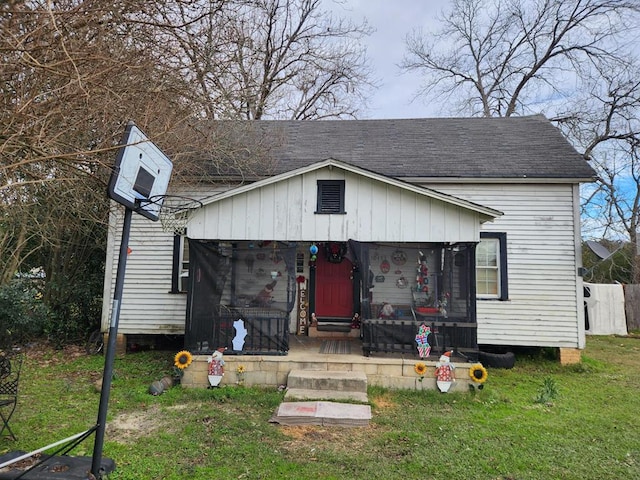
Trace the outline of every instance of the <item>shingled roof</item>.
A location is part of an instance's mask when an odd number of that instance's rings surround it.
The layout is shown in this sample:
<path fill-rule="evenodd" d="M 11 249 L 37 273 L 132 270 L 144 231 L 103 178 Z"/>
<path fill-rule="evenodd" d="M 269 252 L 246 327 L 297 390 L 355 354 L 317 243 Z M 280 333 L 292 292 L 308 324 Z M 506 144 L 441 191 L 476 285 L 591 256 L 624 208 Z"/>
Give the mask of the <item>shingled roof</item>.
<path fill-rule="evenodd" d="M 557 128 L 541 115 L 530 116 L 502 118 L 446 118 L 367 120 L 290 121 L 264 120 L 251 122 L 252 130 L 264 138 L 271 136 L 279 140 L 269 153 L 275 163 L 270 173 L 279 174 L 331 158 L 390 177 L 415 179 L 419 177 L 443 181 L 447 179 L 521 179 L 560 179 L 573 182 L 592 181 L 596 174 L 584 158 L 572 147 Z"/>

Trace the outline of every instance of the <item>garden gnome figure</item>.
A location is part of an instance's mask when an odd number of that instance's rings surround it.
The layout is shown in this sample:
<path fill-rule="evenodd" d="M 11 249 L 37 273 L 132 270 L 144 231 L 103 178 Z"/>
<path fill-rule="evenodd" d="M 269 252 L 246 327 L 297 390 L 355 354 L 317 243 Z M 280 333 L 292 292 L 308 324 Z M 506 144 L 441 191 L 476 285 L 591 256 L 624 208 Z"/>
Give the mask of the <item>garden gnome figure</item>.
<path fill-rule="evenodd" d="M 430 355 L 431 348 L 428 342 L 428 337 L 431 332 L 430 327 L 422 323 L 419 328 L 417 335 L 415 337 L 417 348 L 420 358 L 424 358 Z"/>
<path fill-rule="evenodd" d="M 208 360 L 209 365 L 208 368 L 208 379 L 210 384 L 210 388 L 217 387 L 220 383 L 224 375 L 224 367 L 225 363 L 223 357 L 223 353 L 227 348 L 218 348 L 211 356 Z"/>
<path fill-rule="evenodd" d="M 438 389 L 443 393 L 448 392 L 452 384 L 455 380 L 455 367 L 450 361 L 451 352 L 445 352 L 436 364 L 435 376 Z"/>

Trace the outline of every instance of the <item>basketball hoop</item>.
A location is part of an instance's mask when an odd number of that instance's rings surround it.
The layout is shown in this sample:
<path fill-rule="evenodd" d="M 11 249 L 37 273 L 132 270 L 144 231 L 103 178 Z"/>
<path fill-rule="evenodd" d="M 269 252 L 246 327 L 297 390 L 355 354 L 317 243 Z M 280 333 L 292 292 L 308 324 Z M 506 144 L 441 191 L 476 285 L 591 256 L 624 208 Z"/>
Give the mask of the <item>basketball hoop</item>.
<path fill-rule="evenodd" d="M 203 203 L 200 201 L 189 197 L 176 195 L 163 195 L 153 199 L 152 202 L 161 204 L 158 216 L 164 232 L 176 235 L 184 235 L 188 221 L 195 209 L 202 207 Z"/>

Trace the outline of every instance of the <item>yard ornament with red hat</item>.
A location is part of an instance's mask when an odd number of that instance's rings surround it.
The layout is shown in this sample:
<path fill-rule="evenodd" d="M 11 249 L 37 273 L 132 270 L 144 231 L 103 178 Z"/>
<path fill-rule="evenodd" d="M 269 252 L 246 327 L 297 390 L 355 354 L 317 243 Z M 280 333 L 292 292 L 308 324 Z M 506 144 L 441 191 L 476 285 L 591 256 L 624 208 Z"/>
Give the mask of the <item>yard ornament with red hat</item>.
<path fill-rule="evenodd" d="M 437 388 L 443 393 L 447 393 L 455 380 L 455 366 L 450 362 L 451 354 L 453 352 L 444 352 L 436 364 L 435 375 Z"/>

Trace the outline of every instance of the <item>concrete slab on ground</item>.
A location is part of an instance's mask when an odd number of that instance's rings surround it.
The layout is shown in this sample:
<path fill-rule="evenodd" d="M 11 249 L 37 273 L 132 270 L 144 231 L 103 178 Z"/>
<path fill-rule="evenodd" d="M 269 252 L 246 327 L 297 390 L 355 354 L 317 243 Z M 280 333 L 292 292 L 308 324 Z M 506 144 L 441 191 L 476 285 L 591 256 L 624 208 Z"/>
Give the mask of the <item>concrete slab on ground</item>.
<path fill-rule="evenodd" d="M 317 401 L 309 401 L 305 402 L 284 402 L 280 405 L 269 422 L 288 426 L 303 425 L 318 425 L 327 426 L 331 425 L 340 426 L 367 426 L 372 417 L 370 405 L 360 405 L 335 402 Z"/>

